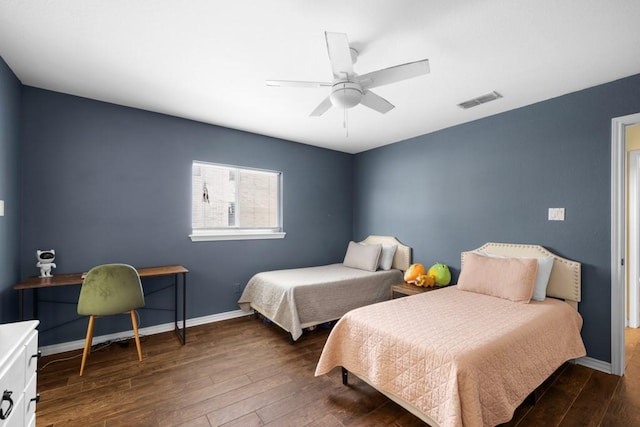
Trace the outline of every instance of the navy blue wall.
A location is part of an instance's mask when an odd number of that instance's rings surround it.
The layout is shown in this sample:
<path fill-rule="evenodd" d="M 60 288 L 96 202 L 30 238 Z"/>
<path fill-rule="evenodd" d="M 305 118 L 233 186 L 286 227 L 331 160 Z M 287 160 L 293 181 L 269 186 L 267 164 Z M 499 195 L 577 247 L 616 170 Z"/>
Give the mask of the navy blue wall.
<path fill-rule="evenodd" d="M 17 296 L 12 287 L 19 282 L 20 216 L 20 210 L 19 155 L 20 151 L 19 136 L 20 92 L 21 85 L 19 81 L 8 67 L 2 58 L 0 58 L 0 200 L 5 200 L 5 216 L 0 218 L 0 322 L 6 322 L 15 320 L 17 315 Z"/>
<path fill-rule="evenodd" d="M 456 277 L 459 272 L 461 251 L 473 249 L 488 241 L 541 244 L 554 252 L 582 263 L 582 302 L 578 308 L 584 319 L 583 335 L 589 357 L 610 362 L 610 198 L 611 118 L 640 112 L 640 75 L 631 77 L 564 96 L 356 155 L 354 167 L 354 238 L 361 238 L 372 233 L 394 235 L 413 248 L 413 261 L 429 264 L 439 261 L 452 267 Z M 562 222 L 547 222 L 547 210 L 552 207 L 566 207 L 566 220 Z"/>
<path fill-rule="evenodd" d="M 25 162 L 21 175 L 23 190 L 22 278 L 38 274 L 35 254 L 37 249 L 56 249 L 56 274 L 85 271 L 97 263 L 126 262 L 139 267 L 179 263 L 189 268 L 187 318 L 195 318 L 238 309 L 233 283 L 244 285 L 253 274 L 262 270 L 316 265 L 341 261 L 352 233 L 352 155 L 148 112 L 28 87 L 23 87 L 22 146 Z M 191 163 L 196 160 L 283 171 L 285 239 L 243 241 L 191 242 Z M 42 303 L 40 307 L 43 345 L 81 339 L 84 335 L 85 321 L 75 321 L 75 306 Z M 42 291 L 40 298 L 60 300 L 76 304 L 78 287 Z M 172 313 L 142 310 L 141 327 L 172 322 Z M 125 317 L 97 322 L 96 335 L 130 327 Z M 168 290 L 147 297 L 148 306 L 171 306 L 172 293 Z M 67 326 L 47 331 L 52 325 L 71 320 Z M 144 290 L 148 292 L 165 283 L 150 283 Z"/>
<path fill-rule="evenodd" d="M 0 260 L 1 321 L 16 320 L 16 294 L 10 289 L 17 279 L 37 274 L 35 250 L 53 248 L 57 250 L 57 273 L 83 271 L 97 263 L 121 261 L 140 266 L 180 263 L 190 268 L 187 316 L 193 318 L 237 309 L 233 283 L 245 284 L 251 275 L 261 270 L 340 262 L 348 239 L 374 234 L 393 234 L 414 248 L 414 260 L 428 264 L 438 261 L 449 264 L 457 277 L 460 251 L 474 248 L 488 241 L 535 243 L 583 264 L 583 300 L 579 308 L 585 320 L 583 334 L 590 358 L 610 361 L 610 153 L 611 119 L 640 111 L 640 76 L 635 76 L 353 156 L 257 135 L 27 87 L 22 87 L 4 63 L 0 63 L 0 131 L 1 198 L 6 200 L 7 216 L 0 220 Z M 190 172 L 193 159 L 284 171 L 284 211 L 286 239 L 276 240 L 192 243 L 187 236 L 190 230 Z M 85 324 L 73 319 L 78 288 L 43 291 L 41 297 L 70 302 L 70 307 L 41 303 L 42 345 L 82 339 Z M 172 321 L 171 313 L 142 311 L 142 327 Z M 97 335 L 128 328 L 125 319 L 99 323 Z M 566 222 L 546 221 L 548 207 L 566 207 Z M 171 294 L 164 291 L 148 297 L 149 306 L 170 305 Z M 67 326 L 47 331 L 47 327 L 70 320 Z M 21 154 L 22 171 L 16 167 Z"/>

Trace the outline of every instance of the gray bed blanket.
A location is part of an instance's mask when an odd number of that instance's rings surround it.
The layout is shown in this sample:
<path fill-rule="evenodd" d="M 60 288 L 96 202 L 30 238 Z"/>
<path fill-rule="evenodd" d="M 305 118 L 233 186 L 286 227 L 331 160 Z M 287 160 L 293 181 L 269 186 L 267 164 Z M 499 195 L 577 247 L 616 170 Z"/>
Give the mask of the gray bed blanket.
<path fill-rule="evenodd" d="M 386 300 L 390 298 L 390 286 L 402 282 L 403 276 L 401 270 L 393 270 L 372 272 L 346 267 L 342 263 L 322 266 L 264 272 L 254 275 L 247 284 L 238 302 L 241 309 L 247 311 L 254 309 L 290 333 L 294 341 L 302 335 L 303 328 L 338 319 L 352 309 Z"/>

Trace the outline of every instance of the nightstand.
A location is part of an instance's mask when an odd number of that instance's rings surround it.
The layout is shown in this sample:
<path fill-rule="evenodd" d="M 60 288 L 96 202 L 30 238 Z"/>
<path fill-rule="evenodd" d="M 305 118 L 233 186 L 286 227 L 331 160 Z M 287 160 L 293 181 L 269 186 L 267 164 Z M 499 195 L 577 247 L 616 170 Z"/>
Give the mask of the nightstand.
<path fill-rule="evenodd" d="M 413 284 L 403 282 L 399 284 L 392 285 L 390 291 L 391 299 L 395 299 L 395 293 L 400 294 L 405 296 L 414 295 L 439 289 L 440 289 L 446 286 L 421 287 L 419 287 Z"/>

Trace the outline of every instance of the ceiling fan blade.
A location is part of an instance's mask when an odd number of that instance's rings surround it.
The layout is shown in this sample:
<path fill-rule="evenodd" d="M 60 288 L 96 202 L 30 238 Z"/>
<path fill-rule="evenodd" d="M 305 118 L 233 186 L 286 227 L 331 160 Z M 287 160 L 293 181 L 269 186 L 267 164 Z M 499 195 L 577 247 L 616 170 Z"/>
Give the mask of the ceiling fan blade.
<path fill-rule="evenodd" d="M 374 93 L 370 91 L 365 91 L 360 103 L 374 110 L 384 114 L 396 107 L 389 102 L 385 99 Z"/>
<path fill-rule="evenodd" d="M 326 82 L 321 82 L 299 81 L 274 80 L 273 80 L 267 80 L 266 83 L 267 86 L 280 87 L 328 87 L 332 86 L 332 83 Z"/>
<path fill-rule="evenodd" d="M 426 74 L 430 72 L 429 62 L 428 58 L 423 60 L 417 61 L 391 67 L 368 73 L 360 76 L 360 84 L 366 88 L 373 88 L 400 81 Z"/>
<path fill-rule="evenodd" d="M 334 77 L 342 79 L 350 77 L 354 74 L 352 59 L 348 41 L 347 35 L 342 33 L 325 32 L 325 36 L 326 40 L 328 53 Z"/>
<path fill-rule="evenodd" d="M 313 111 L 310 115 L 311 116 L 320 116 L 326 112 L 332 105 L 331 101 L 329 97 L 326 97 Z"/>

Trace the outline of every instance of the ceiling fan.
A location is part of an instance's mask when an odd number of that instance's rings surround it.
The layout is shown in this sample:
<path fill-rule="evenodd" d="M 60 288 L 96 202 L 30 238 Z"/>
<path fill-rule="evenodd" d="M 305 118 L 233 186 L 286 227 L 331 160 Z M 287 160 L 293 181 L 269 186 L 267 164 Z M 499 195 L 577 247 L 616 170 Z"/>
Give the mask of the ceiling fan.
<path fill-rule="evenodd" d="M 419 76 L 430 72 L 428 59 L 403 64 L 359 75 L 354 72 L 353 65 L 357 61 L 358 52 L 353 48 L 349 46 L 347 35 L 342 33 L 325 32 L 326 43 L 333 74 L 333 80 L 328 82 L 291 81 L 281 80 L 267 80 L 266 84 L 270 86 L 287 87 L 330 87 L 330 94 L 312 111 L 311 116 L 319 116 L 325 113 L 332 105 L 338 108 L 347 109 L 361 104 L 383 114 L 395 108 L 390 102 L 369 90 L 373 88 Z"/>

